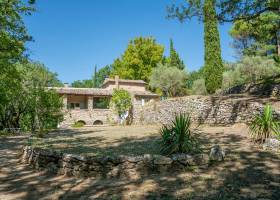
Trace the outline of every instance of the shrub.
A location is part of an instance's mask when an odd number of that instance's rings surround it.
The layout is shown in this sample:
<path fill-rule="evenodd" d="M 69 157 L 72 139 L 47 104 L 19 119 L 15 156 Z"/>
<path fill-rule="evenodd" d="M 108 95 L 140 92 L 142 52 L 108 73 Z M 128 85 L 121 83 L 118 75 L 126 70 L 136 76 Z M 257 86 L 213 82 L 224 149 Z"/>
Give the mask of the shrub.
<path fill-rule="evenodd" d="M 162 137 L 160 144 L 161 145 L 160 152 L 163 154 L 168 155 L 176 153 L 189 153 L 198 150 L 198 143 L 194 136 L 193 135 L 190 129 L 191 125 L 191 118 L 189 114 L 184 114 L 180 113 L 182 114 L 176 114 L 175 118 L 172 122 L 171 125 L 165 125 L 161 128 L 160 133 Z"/>
<path fill-rule="evenodd" d="M 274 134 L 279 137 L 280 133 L 280 121 L 274 118 L 273 115 L 273 110 L 271 106 L 272 105 L 266 105 L 262 114 L 258 115 L 256 115 L 253 121 L 250 126 L 250 134 L 253 139 L 257 142 L 263 143 L 266 139 L 267 138 L 271 137 L 272 134 Z"/>
<path fill-rule="evenodd" d="M 280 69 L 277 65 L 273 59 L 264 58 L 259 56 L 255 56 L 253 57 L 244 57 L 240 62 L 233 64 L 232 65 L 227 71 L 223 73 L 223 88 L 228 88 L 236 85 L 253 82 L 264 79 L 268 77 L 275 76 L 279 74 L 280 74 Z"/>
<path fill-rule="evenodd" d="M 71 126 L 74 128 L 79 128 L 84 126 L 86 124 L 82 121 L 78 121 L 76 122 Z"/>
<path fill-rule="evenodd" d="M 207 91 L 205 85 L 205 81 L 202 77 L 201 79 L 198 79 L 193 82 L 192 89 L 192 94 L 201 95 L 206 95 L 207 93 Z"/>
<path fill-rule="evenodd" d="M 132 118 L 131 115 L 130 110 L 131 112 L 132 103 L 131 94 L 130 96 L 129 92 L 123 89 L 115 89 L 113 92 L 110 104 L 111 106 L 115 111 L 118 114 L 119 118 L 122 118 L 127 111 L 129 116 L 128 115 L 126 119 L 126 123 L 131 123 Z"/>
<path fill-rule="evenodd" d="M 152 74 L 150 78 L 150 84 L 151 88 L 156 89 L 160 89 L 163 93 L 164 96 L 175 97 L 175 96 L 179 96 L 184 93 L 183 87 L 184 87 L 186 79 L 187 79 L 187 74 L 185 70 L 181 70 L 176 67 L 166 64 L 164 65 L 159 63 L 157 67 L 153 69 Z"/>

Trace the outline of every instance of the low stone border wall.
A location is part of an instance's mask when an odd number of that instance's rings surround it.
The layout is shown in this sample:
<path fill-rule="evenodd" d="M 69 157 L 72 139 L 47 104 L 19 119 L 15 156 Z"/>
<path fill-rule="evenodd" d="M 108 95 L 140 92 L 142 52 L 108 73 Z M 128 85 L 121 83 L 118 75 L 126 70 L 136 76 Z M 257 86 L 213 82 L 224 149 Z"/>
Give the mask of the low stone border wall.
<path fill-rule="evenodd" d="M 111 178 L 115 177 L 120 178 L 131 178 L 145 176 L 150 174 L 172 172 L 172 173 L 184 170 L 187 166 L 208 166 L 210 158 L 207 154 L 198 154 L 194 155 L 182 154 L 176 154 L 169 157 L 158 155 L 147 154 L 140 156 L 121 156 L 87 157 L 70 154 L 63 154 L 55 151 L 33 148 L 30 146 L 26 146 L 23 150 L 21 160 L 26 163 L 33 165 L 36 169 L 58 174 L 71 176 L 84 177 L 88 177 Z"/>

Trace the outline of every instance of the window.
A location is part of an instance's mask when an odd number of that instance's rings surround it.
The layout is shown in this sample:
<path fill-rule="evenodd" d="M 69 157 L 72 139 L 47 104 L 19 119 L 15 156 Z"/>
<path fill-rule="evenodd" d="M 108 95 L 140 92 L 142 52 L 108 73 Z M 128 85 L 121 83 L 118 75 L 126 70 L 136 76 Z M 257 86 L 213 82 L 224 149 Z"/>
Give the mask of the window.
<path fill-rule="evenodd" d="M 73 109 L 79 109 L 80 107 L 80 103 L 70 103 L 68 106 L 68 108 Z"/>
<path fill-rule="evenodd" d="M 96 109 L 108 109 L 109 107 L 109 105 L 110 99 L 106 97 L 94 97 L 93 100 L 93 108 Z"/>

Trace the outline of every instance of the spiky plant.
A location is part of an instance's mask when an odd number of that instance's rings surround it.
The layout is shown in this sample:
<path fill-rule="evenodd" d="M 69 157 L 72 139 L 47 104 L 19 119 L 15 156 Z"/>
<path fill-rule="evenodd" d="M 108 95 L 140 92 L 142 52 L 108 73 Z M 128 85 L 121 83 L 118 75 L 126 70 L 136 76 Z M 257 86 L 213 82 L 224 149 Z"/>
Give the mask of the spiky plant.
<path fill-rule="evenodd" d="M 263 143 L 267 138 L 271 137 L 272 134 L 274 134 L 279 137 L 280 133 L 280 121 L 274 118 L 273 114 L 273 110 L 271 106 L 272 105 L 267 104 L 264 109 L 263 113 L 259 115 L 256 115 L 250 126 L 250 134 L 253 139 L 257 142 Z"/>
<path fill-rule="evenodd" d="M 181 114 L 176 114 L 175 118 L 170 125 L 165 125 L 161 128 L 160 132 L 162 137 L 161 144 L 161 148 L 160 150 L 162 154 L 169 155 L 175 153 L 187 153 L 192 152 L 196 150 L 198 150 L 198 143 L 194 136 L 193 135 L 190 129 L 191 125 L 191 118 L 189 114 L 185 114 L 179 113 Z"/>

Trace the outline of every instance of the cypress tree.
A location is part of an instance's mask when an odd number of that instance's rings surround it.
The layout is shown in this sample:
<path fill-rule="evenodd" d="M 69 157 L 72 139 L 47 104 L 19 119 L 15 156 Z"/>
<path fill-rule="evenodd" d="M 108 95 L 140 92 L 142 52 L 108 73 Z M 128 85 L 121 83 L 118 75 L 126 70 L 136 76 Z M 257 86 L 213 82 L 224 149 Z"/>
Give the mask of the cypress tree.
<path fill-rule="evenodd" d="M 94 73 L 93 82 L 93 86 L 94 88 L 97 87 L 97 67 L 95 64 Z"/>
<path fill-rule="evenodd" d="M 173 66 L 177 67 L 178 69 L 182 70 L 186 67 L 185 66 L 183 62 L 180 58 L 174 47 L 173 42 L 173 41 L 174 40 L 170 39 L 170 65 Z"/>
<path fill-rule="evenodd" d="M 208 93 L 213 94 L 217 89 L 221 88 L 222 82 L 222 77 L 224 69 L 221 56 L 220 40 L 219 35 L 218 26 L 218 22 L 216 17 L 215 4 L 215 0 L 205 0 L 204 9 L 204 48 L 205 52 L 204 59 L 205 63 L 204 70 L 205 85 Z"/>

